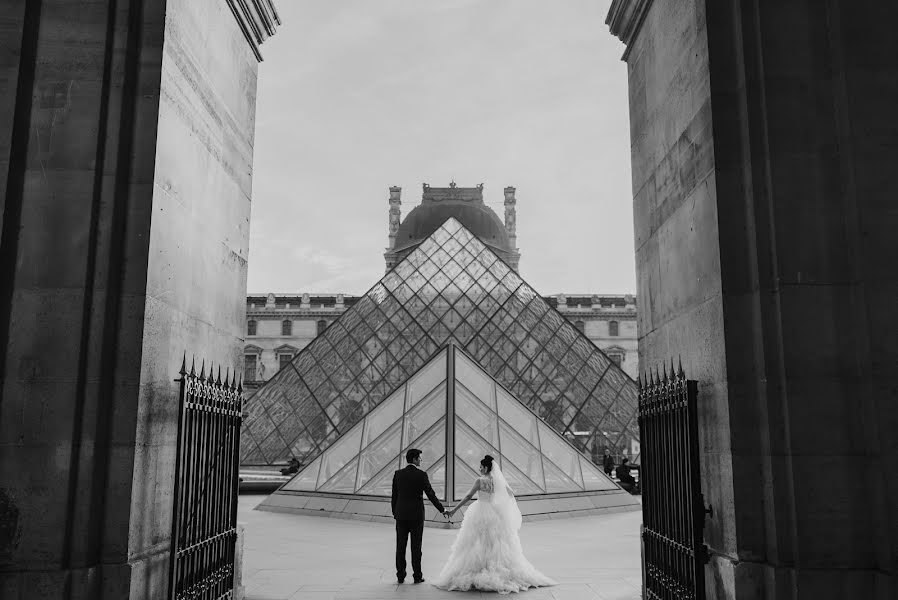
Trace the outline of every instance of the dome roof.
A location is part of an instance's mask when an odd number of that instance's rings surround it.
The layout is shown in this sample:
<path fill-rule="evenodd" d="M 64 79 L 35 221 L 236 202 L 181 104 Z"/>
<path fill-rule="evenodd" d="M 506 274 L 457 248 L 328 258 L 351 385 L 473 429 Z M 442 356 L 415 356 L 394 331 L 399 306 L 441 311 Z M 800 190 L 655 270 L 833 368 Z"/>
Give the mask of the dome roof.
<path fill-rule="evenodd" d="M 396 251 L 424 241 L 432 234 L 450 217 L 454 217 L 483 242 L 496 248 L 510 252 L 514 252 L 504 225 L 495 212 L 484 204 L 465 200 L 444 200 L 436 202 L 425 202 L 414 208 L 405 218 L 399 226 L 396 237 Z"/>

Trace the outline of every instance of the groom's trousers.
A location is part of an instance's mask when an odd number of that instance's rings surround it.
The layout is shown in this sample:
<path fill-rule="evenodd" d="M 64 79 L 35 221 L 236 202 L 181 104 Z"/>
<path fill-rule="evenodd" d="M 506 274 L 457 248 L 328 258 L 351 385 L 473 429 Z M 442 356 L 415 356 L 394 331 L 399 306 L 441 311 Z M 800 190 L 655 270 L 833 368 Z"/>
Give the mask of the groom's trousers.
<path fill-rule="evenodd" d="M 400 520 L 396 519 L 396 565 L 397 579 L 404 579 L 406 575 L 406 549 L 409 536 L 411 537 L 411 560 L 414 579 L 420 579 L 422 576 L 421 564 L 422 550 L 422 543 L 424 524 L 424 520 Z"/>

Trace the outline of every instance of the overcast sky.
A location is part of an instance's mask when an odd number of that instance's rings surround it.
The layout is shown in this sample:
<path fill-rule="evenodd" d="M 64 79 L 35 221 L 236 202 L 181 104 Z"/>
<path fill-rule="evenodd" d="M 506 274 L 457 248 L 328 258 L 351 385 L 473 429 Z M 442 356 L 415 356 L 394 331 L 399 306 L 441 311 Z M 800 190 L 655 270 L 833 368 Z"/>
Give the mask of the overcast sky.
<path fill-rule="evenodd" d="M 635 287 L 626 75 L 622 44 L 609 33 L 604 21 L 611 0 L 281 0 L 277 4 L 284 26 L 261 47 L 264 57 L 259 76 L 248 289 L 253 293 L 362 293 L 383 275 L 388 226 L 388 187 L 402 186 L 402 217 L 420 202 L 422 181 L 441 188 L 454 179 L 460 187 L 484 183 L 485 201 L 502 217 L 503 187 L 517 187 L 520 272 L 540 293 L 634 293 Z"/>

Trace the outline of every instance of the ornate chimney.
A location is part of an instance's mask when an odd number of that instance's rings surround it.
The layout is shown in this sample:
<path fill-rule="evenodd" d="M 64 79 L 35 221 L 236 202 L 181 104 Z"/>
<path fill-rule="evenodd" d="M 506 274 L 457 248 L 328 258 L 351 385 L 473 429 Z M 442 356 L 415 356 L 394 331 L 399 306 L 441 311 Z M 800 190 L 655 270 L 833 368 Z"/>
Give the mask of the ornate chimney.
<path fill-rule="evenodd" d="M 401 219 L 401 187 L 395 186 L 389 188 L 390 193 L 389 206 L 389 235 L 388 250 L 393 250 L 395 247 L 396 237 Z"/>

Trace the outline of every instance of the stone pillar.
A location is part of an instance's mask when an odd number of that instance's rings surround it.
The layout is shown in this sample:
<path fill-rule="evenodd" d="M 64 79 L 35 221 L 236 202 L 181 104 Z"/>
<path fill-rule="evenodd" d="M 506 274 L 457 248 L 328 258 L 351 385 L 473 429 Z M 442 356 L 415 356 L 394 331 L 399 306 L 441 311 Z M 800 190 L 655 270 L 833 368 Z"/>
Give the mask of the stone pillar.
<path fill-rule="evenodd" d="M 516 237 L 516 188 L 509 186 L 504 188 L 505 226 L 506 232 L 509 238 L 510 245 L 513 250 L 507 260 L 509 264 L 516 272 L 519 268 L 520 254 L 517 247 Z M 480 184 L 481 190 L 483 184 Z"/>
<path fill-rule="evenodd" d="M 277 20 L 272 7 L 263 16 L 217 0 L 184 0 L 76 3 L 65 0 L 15 2 L 4 18 L 0 74 L 0 340 L 0 598 L 159 599 L 167 594 L 177 409 L 176 371 L 184 353 L 195 353 L 223 367 L 239 368 L 243 338 L 258 44 Z"/>
<path fill-rule="evenodd" d="M 397 235 L 401 219 L 401 187 L 393 186 L 389 188 L 390 193 L 389 204 L 389 233 L 388 250 L 395 250 L 396 235 Z"/>
<path fill-rule="evenodd" d="M 898 98 L 898 41 L 892 31 L 898 12 L 896 3 L 867 0 L 799 1 L 764 3 L 729 0 L 614 0 L 607 19 L 613 33 L 625 41 L 629 83 L 640 363 L 644 370 L 680 357 L 689 376 L 699 380 L 702 476 L 705 499 L 715 510 L 704 531 L 712 556 L 705 573 L 708 598 L 780 599 L 895 598 L 898 593 L 898 385 L 898 274 L 893 261 L 897 255 L 898 137 L 894 114 Z"/>
<path fill-rule="evenodd" d="M 508 186 L 504 190 L 505 224 L 506 231 L 509 237 L 512 248 L 516 248 L 516 200 L 515 196 L 516 188 Z"/>

